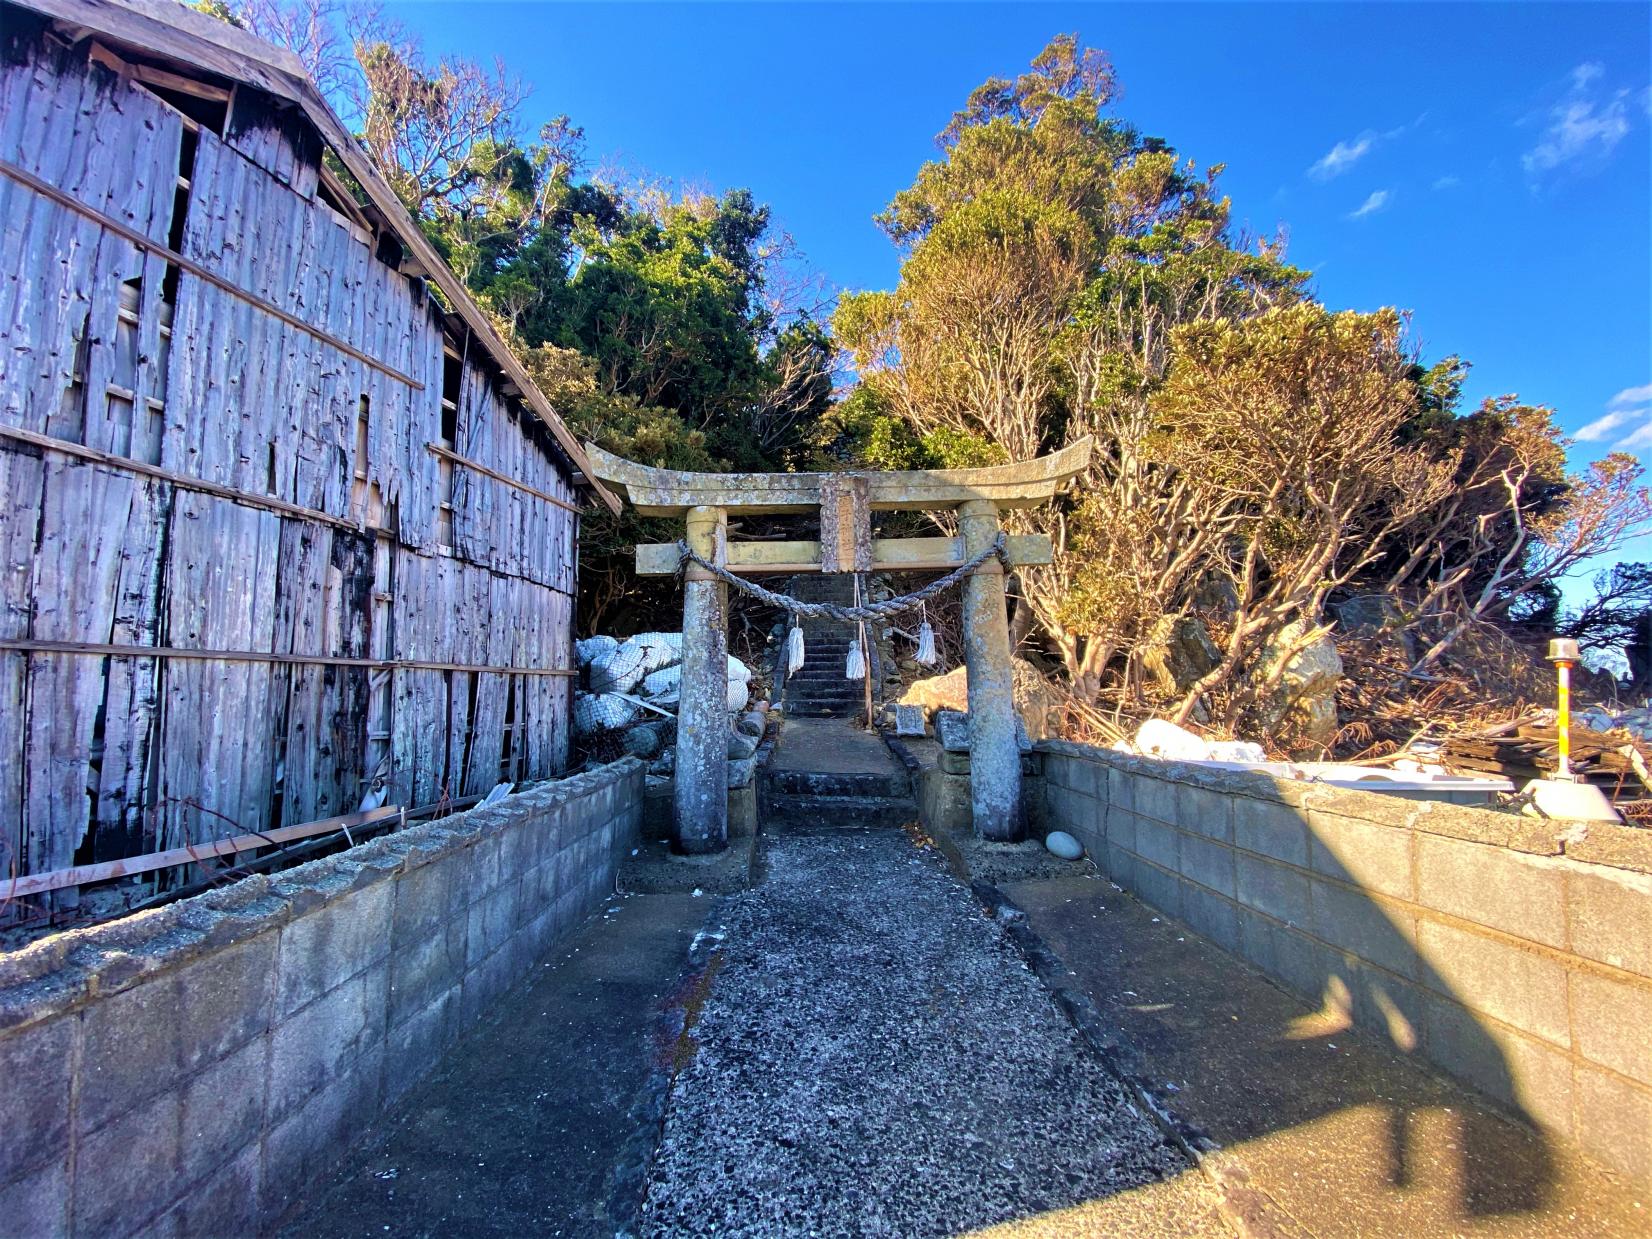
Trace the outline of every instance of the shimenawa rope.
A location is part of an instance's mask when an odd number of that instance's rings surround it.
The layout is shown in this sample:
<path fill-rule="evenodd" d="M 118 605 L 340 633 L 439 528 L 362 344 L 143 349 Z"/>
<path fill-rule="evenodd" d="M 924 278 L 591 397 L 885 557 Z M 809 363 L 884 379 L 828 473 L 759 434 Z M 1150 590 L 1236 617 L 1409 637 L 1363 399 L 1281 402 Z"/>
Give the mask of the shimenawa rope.
<path fill-rule="evenodd" d="M 1005 535 L 1001 531 L 991 544 L 958 568 L 912 593 L 885 600 L 847 606 L 826 602 L 806 602 L 772 591 L 709 562 L 691 550 L 686 541 L 679 541 L 679 573 L 690 561 L 720 580 L 765 603 L 806 618 L 827 618 L 846 623 L 889 618 L 910 610 L 942 592 L 972 573 L 990 558 L 997 556 L 1008 567 Z"/>

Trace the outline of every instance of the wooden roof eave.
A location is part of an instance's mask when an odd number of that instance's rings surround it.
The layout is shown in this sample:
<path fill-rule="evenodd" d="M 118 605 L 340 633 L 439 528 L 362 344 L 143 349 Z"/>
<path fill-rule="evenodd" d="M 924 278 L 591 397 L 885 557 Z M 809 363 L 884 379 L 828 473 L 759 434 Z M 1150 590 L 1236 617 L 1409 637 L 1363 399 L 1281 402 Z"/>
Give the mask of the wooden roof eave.
<path fill-rule="evenodd" d="M 588 485 L 614 514 L 621 512 L 620 499 L 600 481 L 580 445 L 465 288 L 426 239 L 397 196 L 328 105 L 296 56 L 237 28 L 171 0 L 9 0 L 23 7 L 142 53 L 154 54 L 254 87 L 299 107 L 355 178 L 392 231 L 443 294 L 510 383 L 518 387 L 523 400 L 552 434 L 580 476 L 575 483 Z"/>
<path fill-rule="evenodd" d="M 584 448 L 598 477 L 622 491 L 641 516 L 677 516 L 696 506 L 722 507 L 750 514 L 808 513 L 819 509 L 823 479 L 833 475 L 818 473 L 711 473 L 656 469 L 621 458 L 587 442 Z M 1057 452 L 1028 461 L 984 468 L 861 473 L 867 479 L 869 505 L 876 510 L 939 510 L 953 508 L 971 499 L 989 499 L 1002 508 L 1030 508 L 1051 500 L 1070 480 L 1088 468 L 1094 441 L 1088 435 Z"/>

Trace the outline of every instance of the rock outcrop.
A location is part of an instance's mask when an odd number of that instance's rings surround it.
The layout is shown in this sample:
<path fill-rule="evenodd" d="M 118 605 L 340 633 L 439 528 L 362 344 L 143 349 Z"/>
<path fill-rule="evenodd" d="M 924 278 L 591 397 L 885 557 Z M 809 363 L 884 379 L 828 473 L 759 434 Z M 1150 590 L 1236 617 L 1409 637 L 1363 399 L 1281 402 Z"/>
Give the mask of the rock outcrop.
<path fill-rule="evenodd" d="M 1027 660 L 1012 657 L 1013 688 L 1015 704 L 1028 736 L 1036 742 L 1052 735 L 1050 715 L 1055 705 L 1054 694 L 1042 675 Z M 967 684 L 967 668 L 960 666 L 944 674 L 914 681 L 901 698 L 899 704 L 921 706 L 931 719 L 938 710 L 951 710 L 968 713 Z"/>
<path fill-rule="evenodd" d="M 1221 662 L 1221 651 L 1212 639 L 1204 622 L 1197 618 L 1167 616 L 1162 618 L 1143 643 L 1140 662 L 1165 696 L 1178 696 Z"/>
<path fill-rule="evenodd" d="M 1303 629 L 1298 623 L 1287 626 L 1264 650 L 1255 675 L 1264 680 L 1275 675 L 1281 657 L 1288 658 L 1271 689 L 1261 698 L 1260 709 L 1262 723 L 1270 732 L 1288 721 L 1299 736 L 1317 746 L 1331 743 L 1339 728 L 1335 692 L 1344 672 L 1343 663 L 1332 635 L 1325 633 L 1292 655 L 1285 653 L 1301 639 Z"/>

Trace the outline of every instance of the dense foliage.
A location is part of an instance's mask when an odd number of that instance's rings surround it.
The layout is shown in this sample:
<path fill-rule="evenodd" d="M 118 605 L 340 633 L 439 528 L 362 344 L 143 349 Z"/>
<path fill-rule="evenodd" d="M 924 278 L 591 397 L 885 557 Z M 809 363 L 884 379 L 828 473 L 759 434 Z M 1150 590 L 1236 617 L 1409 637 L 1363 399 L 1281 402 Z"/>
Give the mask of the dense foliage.
<path fill-rule="evenodd" d="M 815 450 L 808 435 L 832 400 L 831 345 L 793 274 L 793 249 L 749 190 L 673 193 L 651 184 L 623 185 L 586 174 L 582 131 L 565 116 L 553 117 L 526 136 L 527 90 L 501 66 L 490 69 L 455 57 L 428 60 L 417 41 L 372 10 L 345 9 L 326 0 L 204 0 L 209 10 L 297 51 L 358 133 L 358 137 L 431 241 L 521 353 L 551 400 L 575 432 L 643 463 L 685 468 L 770 470 L 793 467 Z M 658 523 L 594 512 L 583 523 L 580 624 L 586 629 L 650 621 L 652 608 L 630 569 L 630 543 L 678 536 Z M 613 609 L 627 602 L 644 610 L 628 619 Z"/>
<path fill-rule="evenodd" d="M 837 456 L 870 467 L 972 464 L 1029 457 L 1091 434 L 1097 441 L 1092 471 L 1057 510 L 1016 519 L 1056 530 L 1056 565 L 1020 572 L 1016 631 L 1057 653 L 1078 695 L 1149 703 L 1168 695 L 1175 713 L 1265 732 L 1283 720 L 1255 709 L 1294 655 L 1324 637 L 1333 595 L 1379 589 L 1398 598 L 1404 623 L 1424 633 L 1418 671 L 1443 656 L 1470 626 L 1552 609 L 1555 580 L 1586 557 L 1611 549 L 1652 515 L 1637 463 L 1616 456 L 1573 478 L 1551 412 L 1507 397 L 1465 414 L 1458 407 L 1466 366 L 1454 357 L 1426 367 L 1411 354 L 1400 314 L 1334 314 L 1311 300 L 1307 273 L 1287 263 L 1280 243 L 1237 235 L 1217 178 L 1109 112 L 1118 88 L 1106 56 L 1061 35 L 1016 80 L 992 79 L 976 90 L 939 138 L 940 152 L 879 218 L 903 258 L 897 287 L 843 298 L 833 325 L 861 380 L 829 420 L 825 435 Z M 1197 625 L 1200 663 L 1172 676 L 1166 644 Z"/>
<path fill-rule="evenodd" d="M 1015 80 L 993 78 L 974 91 L 938 138 L 938 152 L 878 218 L 902 259 L 896 287 L 842 296 L 827 327 L 791 280 L 789 245 L 751 192 L 675 193 L 588 176 L 578 126 L 557 116 L 525 137 L 526 90 L 502 68 L 424 56 L 417 42 L 372 14 L 347 13 L 326 0 L 202 0 L 203 6 L 295 49 L 342 108 L 420 225 L 517 345 L 538 382 L 577 432 L 646 464 L 695 469 L 908 468 L 979 465 L 1028 458 L 1090 435 L 1097 445 L 1089 475 L 1051 510 L 1010 515 L 1011 528 L 1053 530 L 1057 562 L 1017 574 L 1013 635 L 1058 659 L 1075 693 L 1261 733 L 1289 725 L 1262 704 L 1294 656 L 1325 637 L 1339 596 L 1381 593 L 1412 637 L 1420 675 L 1477 624 L 1533 630 L 1560 624 L 1558 579 L 1648 525 L 1652 507 L 1634 459 L 1614 455 L 1574 477 L 1551 410 L 1509 396 L 1462 409 L 1466 362 L 1417 358 L 1399 312 L 1335 313 L 1320 305 L 1278 239 L 1246 237 L 1233 228 L 1217 165 L 1203 169 L 1113 113 L 1119 85 L 1106 55 L 1060 35 Z M 581 624 L 589 630 L 658 618 L 629 568 L 630 543 L 676 536 L 657 521 L 589 517 L 582 538 Z M 1602 579 L 1602 600 L 1567 621 L 1590 641 L 1627 640 L 1646 588 L 1638 575 Z M 857 381 L 834 402 L 833 365 L 840 361 Z"/>

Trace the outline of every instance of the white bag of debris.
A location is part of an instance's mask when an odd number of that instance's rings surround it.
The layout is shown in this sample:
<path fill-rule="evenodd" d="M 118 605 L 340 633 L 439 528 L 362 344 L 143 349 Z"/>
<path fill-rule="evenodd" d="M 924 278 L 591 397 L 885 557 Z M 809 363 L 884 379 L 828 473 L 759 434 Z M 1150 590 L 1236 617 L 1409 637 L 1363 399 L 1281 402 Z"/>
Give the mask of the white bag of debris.
<path fill-rule="evenodd" d="M 642 696 L 655 704 L 668 705 L 679 702 L 682 668 L 678 663 L 650 673 L 642 679 L 639 691 Z M 749 698 L 749 683 L 753 672 L 743 662 L 731 655 L 727 657 L 727 692 L 728 708 L 732 711 L 744 710 Z"/>
<path fill-rule="evenodd" d="M 642 651 L 622 643 L 612 650 L 596 655 L 590 663 L 587 682 L 592 693 L 599 694 L 631 692 L 646 673 Z"/>
<path fill-rule="evenodd" d="M 573 720 L 576 734 L 584 735 L 624 727 L 634 719 L 641 709 L 638 705 L 617 693 L 598 693 L 576 692 L 573 705 Z"/>
<path fill-rule="evenodd" d="M 1266 753 L 1259 744 L 1240 741 L 1208 741 L 1169 721 L 1154 719 L 1143 723 L 1134 740 L 1134 748 L 1139 754 L 1180 761 L 1215 761 L 1235 763 L 1258 763 L 1266 761 Z"/>
<path fill-rule="evenodd" d="M 660 704 L 677 701 L 679 697 L 682 667 L 679 663 L 650 673 L 642 681 L 640 691 L 645 698 Z"/>
<path fill-rule="evenodd" d="M 587 666 L 600 656 L 610 655 L 620 643 L 617 638 L 606 635 L 598 635 L 575 641 L 576 664 L 580 666 Z"/>
<path fill-rule="evenodd" d="M 651 632 L 634 635 L 623 642 L 624 647 L 633 647 L 642 653 L 645 674 L 680 662 L 682 657 L 682 634 L 678 632 Z"/>
<path fill-rule="evenodd" d="M 593 692 L 632 692 L 649 674 L 681 662 L 681 633 L 651 632 L 633 635 L 605 654 L 597 654 L 590 663 L 589 686 Z"/>
<path fill-rule="evenodd" d="M 747 681 L 736 677 L 731 666 L 731 672 L 727 684 L 727 707 L 730 712 L 744 711 L 749 701 L 749 689 Z M 743 666 L 731 657 L 730 662 L 737 666 Z"/>

